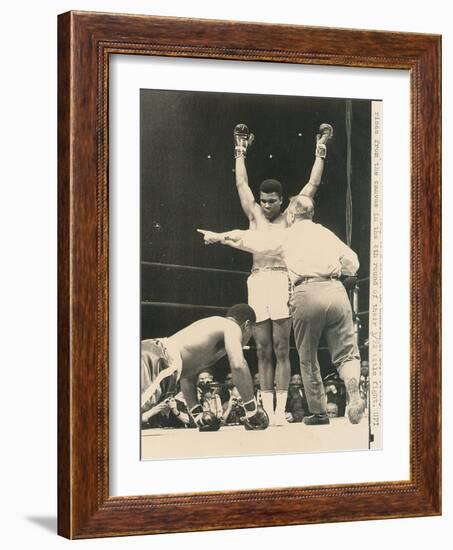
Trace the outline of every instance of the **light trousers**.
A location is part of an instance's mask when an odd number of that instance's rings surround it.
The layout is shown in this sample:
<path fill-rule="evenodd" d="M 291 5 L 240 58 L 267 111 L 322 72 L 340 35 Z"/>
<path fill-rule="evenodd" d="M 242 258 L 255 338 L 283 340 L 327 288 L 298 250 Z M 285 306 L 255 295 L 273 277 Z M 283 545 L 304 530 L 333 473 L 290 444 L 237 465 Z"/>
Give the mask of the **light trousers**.
<path fill-rule="evenodd" d="M 326 407 L 327 403 L 318 358 L 319 341 L 324 335 L 330 353 L 332 362 L 337 369 L 341 378 L 341 368 L 353 360 L 360 369 L 360 357 L 354 333 L 351 306 L 345 289 L 340 281 L 332 280 L 303 283 L 295 287 L 290 301 L 290 305 L 295 339 L 300 361 L 301 374 L 306 395 L 309 410 L 311 414 L 326 414 Z"/>

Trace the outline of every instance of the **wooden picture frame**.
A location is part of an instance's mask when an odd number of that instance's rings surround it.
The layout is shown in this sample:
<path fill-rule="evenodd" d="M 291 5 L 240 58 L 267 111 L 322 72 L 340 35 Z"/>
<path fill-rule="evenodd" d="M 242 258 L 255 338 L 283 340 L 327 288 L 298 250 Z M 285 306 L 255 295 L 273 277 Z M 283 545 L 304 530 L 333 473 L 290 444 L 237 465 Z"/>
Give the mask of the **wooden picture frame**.
<path fill-rule="evenodd" d="M 441 70 L 441 38 L 436 35 L 339 29 L 80 12 L 71 12 L 59 15 L 58 190 L 59 271 L 58 418 L 58 533 L 69 538 L 81 538 L 252 527 L 436 515 L 441 514 L 441 235 Z M 109 344 L 108 125 L 109 58 L 110 54 L 203 58 L 410 70 L 411 119 L 410 382 L 410 480 L 294 488 L 124 497 L 109 496 Z"/>

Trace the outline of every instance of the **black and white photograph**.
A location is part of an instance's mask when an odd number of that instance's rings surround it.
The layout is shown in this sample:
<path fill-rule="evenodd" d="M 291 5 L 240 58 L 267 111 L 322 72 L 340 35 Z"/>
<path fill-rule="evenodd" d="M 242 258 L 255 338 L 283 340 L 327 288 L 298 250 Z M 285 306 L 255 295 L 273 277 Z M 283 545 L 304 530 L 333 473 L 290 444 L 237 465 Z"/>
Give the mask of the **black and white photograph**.
<path fill-rule="evenodd" d="M 451 547 L 453 495 L 452 452 L 453 400 L 446 397 L 453 381 L 448 329 L 453 323 L 453 217 L 448 214 L 453 201 L 453 161 L 442 150 L 450 150 L 453 82 L 453 29 L 442 2 L 407 4 L 384 0 L 370 10 L 354 2 L 266 2 L 154 1 L 46 0 L 4 4 L 4 85 L 0 88 L 5 153 L 2 158 L 2 327 L 3 404 L 2 442 L 3 538 L 6 547 L 62 550 L 70 538 L 83 548 L 162 549 L 170 543 L 188 550 L 252 547 L 261 550 L 346 543 L 379 550 L 401 540 L 413 550 Z M 331 332 L 318 313 L 336 287 L 349 320 L 346 343 L 336 326 Z M 344 264 L 345 253 L 326 272 L 319 238 L 298 233 L 313 225 L 349 253 L 349 270 Z M 357 383 L 347 388 L 347 356 Z M 319 331 L 308 343 L 307 323 Z M 31 361 L 22 362 L 23 350 L 32 351 Z"/>
<path fill-rule="evenodd" d="M 381 445 L 380 271 L 381 267 L 381 220 L 380 203 L 382 102 L 378 100 L 142 89 L 140 93 L 141 371 L 141 459 L 184 458 L 376 449 Z"/>

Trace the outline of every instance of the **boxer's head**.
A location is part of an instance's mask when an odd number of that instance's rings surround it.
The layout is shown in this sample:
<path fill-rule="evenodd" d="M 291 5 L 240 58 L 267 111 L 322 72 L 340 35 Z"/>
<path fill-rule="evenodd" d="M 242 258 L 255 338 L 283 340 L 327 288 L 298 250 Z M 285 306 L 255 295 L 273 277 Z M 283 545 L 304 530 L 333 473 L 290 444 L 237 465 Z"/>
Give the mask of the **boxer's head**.
<path fill-rule="evenodd" d="M 238 304 L 229 308 L 227 312 L 226 317 L 232 319 L 238 324 L 241 329 L 242 333 L 242 343 L 245 344 L 247 343 L 252 335 L 252 331 L 253 327 L 256 322 L 256 315 L 253 309 L 247 304 Z"/>
<path fill-rule="evenodd" d="M 274 219 L 280 214 L 282 203 L 282 185 L 278 180 L 272 179 L 266 179 L 260 185 L 260 205 L 266 218 L 272 221 Z"/>
<path fill-rule="evenodd" d="M 314 205 L 313 201 L 309 197 L 302 195 L 297 195 L 297 196 L 290 198 L 290 202 L 287 211 L 287 220 L 289 225 L 293 224 L 296 221 L 306 219 L 312 219 L 314 214 Z"/>

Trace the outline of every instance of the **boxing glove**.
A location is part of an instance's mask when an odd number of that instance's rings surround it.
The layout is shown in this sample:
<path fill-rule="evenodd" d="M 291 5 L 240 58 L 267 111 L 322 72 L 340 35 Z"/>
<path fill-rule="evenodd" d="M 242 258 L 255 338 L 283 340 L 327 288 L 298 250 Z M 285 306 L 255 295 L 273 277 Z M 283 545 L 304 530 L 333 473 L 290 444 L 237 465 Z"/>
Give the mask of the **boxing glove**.
<path fill-rule="evenodd" d="M 322 158 L 326 158 L 327 149 L 326 147 L 326 143 L 333 138 L 333 128 L 330 124 L 324 123 L 320 125 L 318 133 L 316 136 L 316 149 L 315 156 Z"/>
<path fill-rule="evenodd" d="M 258 406 L 255 414 L 249 417 L 245 417 L 244 422 L 244 428 L 247 430 L 263 430 L 267 428 L 269 424 L 269 418 L 265 410 L 260 406 Z"/>
<path fill-rule="evenodd" d="M 235 150 L 235 158 L 242 157 L 246 158 L 247 148 L 251 146 L 254 140 L 254 134 L 251 134 L 248 128 L 245 124 L 239 124 L 235 126 L 233 134 L 234 138 Z"/>

